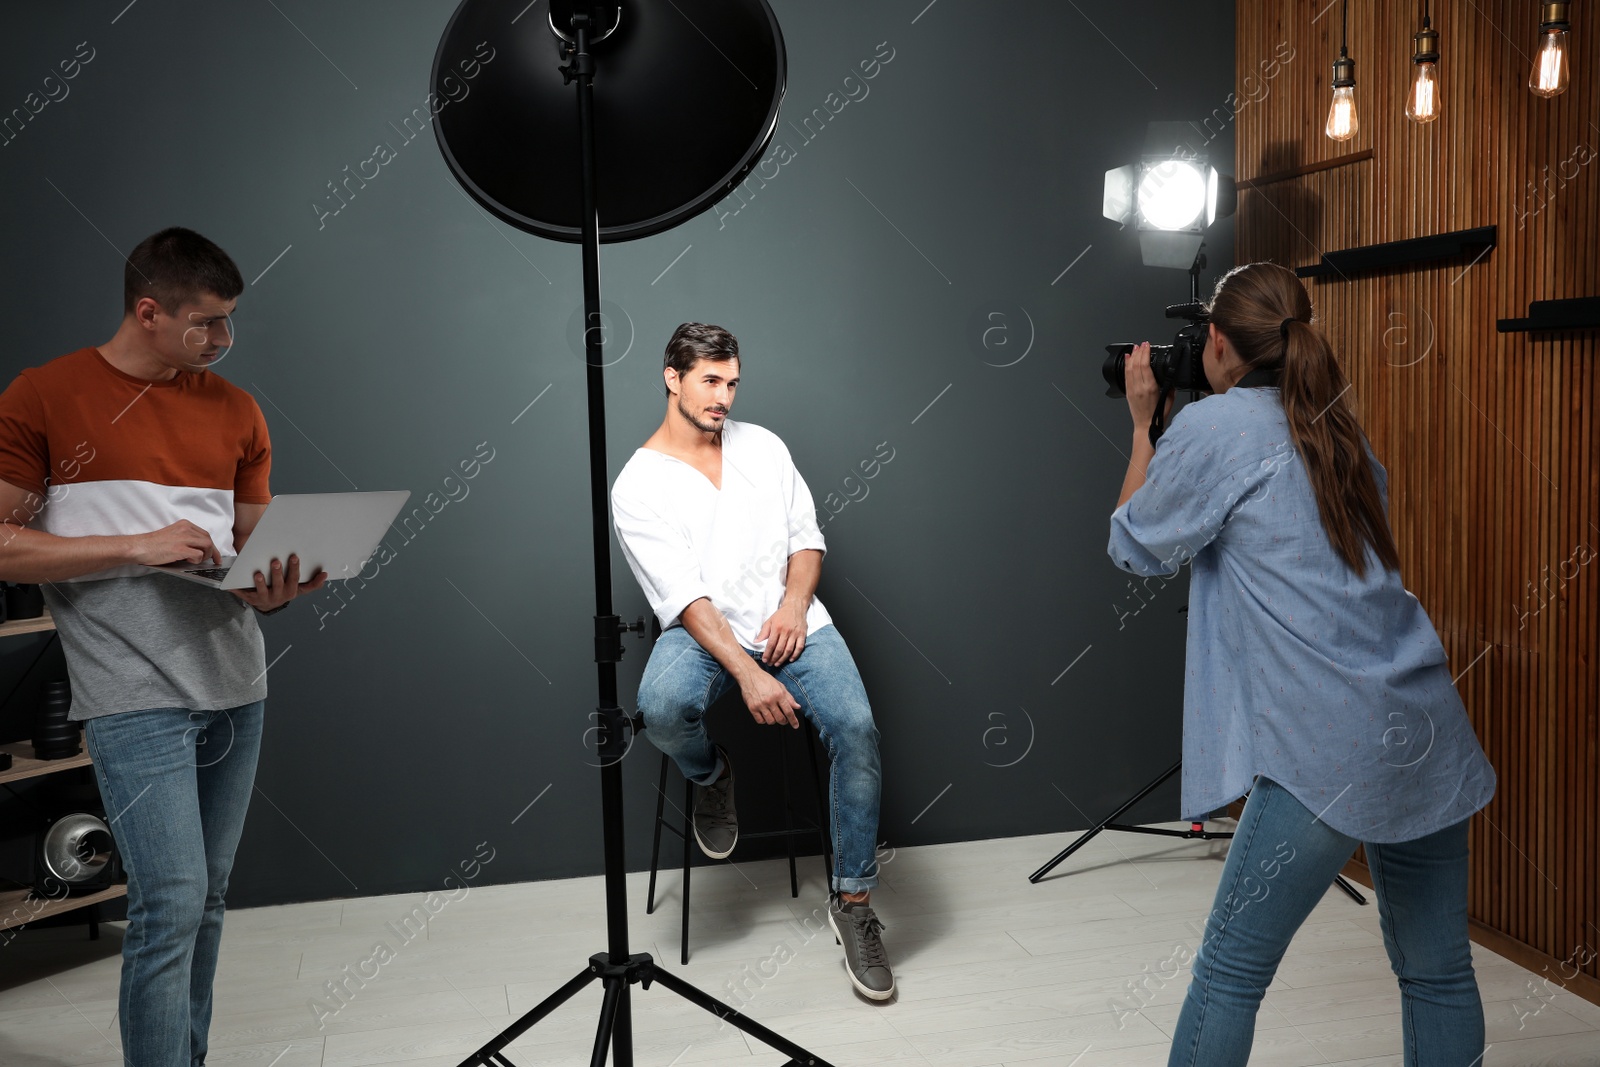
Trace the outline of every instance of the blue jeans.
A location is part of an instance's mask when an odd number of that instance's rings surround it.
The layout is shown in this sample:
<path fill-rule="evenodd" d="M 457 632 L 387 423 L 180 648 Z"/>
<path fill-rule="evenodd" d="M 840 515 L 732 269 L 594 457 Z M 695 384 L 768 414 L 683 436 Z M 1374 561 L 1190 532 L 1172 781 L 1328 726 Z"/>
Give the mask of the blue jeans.
<path fill-rule="evenodd" d="M 264 701 L 224 710 L 204 711 L 170 708 L 124 712 L 86 720 L 86 738 L 114 839 L 128 876 L 128 925 L 124 938 L 118 1016 L 126 1067 L 199 1067 L 204 1064 L 212 1009 L 212 991 L 224 914 L 224 896 L 252 791 L 260 744 Z"/>
<path fill-rule="evenodd" d="M 1257 778 L 1233 838 L 1175 1033 L 1168 1067 L 1228 1067 L 1246 1064 L 1252 1046 L 1256 1011 L 1294 934 L 1327 891 L 1359 842 L 1328 827 L 1287 790 L 1267 778 Z M 1467 904 L 1467 819 L 1415 841 L 1364 846 L 1377 895 L 1381 929 L 1401 995 L 1403 1055 L 1406 1067 L 1468 1067 L 1479 1062 L 1485 1047 L 1485 1024 L 1469 950 Z"/>
<path fill-rule="evenodd" d="M 876 841 L 879 813 L 881 779 L 877 732 L 862 680 L 849 651 L 835 627 L 828 625 L 810 635 L 800 657 L 778 669 L 761 665 L 786 687 L 823 740 L 831 765 L 829 796 L 834 858 L 833 891 L 864 892 L 877 885 Z M 702 722 L 707 711 L 734 683 L 728 672 L 679 625 L 664 631 L 654 646 L 640 684 L 638 706 L 646 724 L 645 734 L 657 748 L 672 758 L 686 778 L 707 785 L 717 772 L 717 753 Z M 759 664 L 759 653 L 746 651 Z"/>

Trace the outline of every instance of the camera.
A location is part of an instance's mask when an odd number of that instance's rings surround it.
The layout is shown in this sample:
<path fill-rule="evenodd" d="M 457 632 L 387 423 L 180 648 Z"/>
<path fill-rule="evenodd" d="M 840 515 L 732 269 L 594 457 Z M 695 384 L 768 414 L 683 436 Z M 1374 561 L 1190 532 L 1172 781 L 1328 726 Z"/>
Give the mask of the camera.
<path fill-rule="evenodd" d="M 1172 345 L 1151 345 L 1151 368 L 1158 386 L 1164 392 L 1181 389 L 1210 393 L 1211 387 L 1205 375 L 1202 356 L 1206 340 L 1209 315 L 1204 305 L 1197 301 L 1183 304 L 1166 306 L 1166 318 L 1185 318 L 1190 324 L 1178 330 Z M 1125 360 L 1137 345 L 1130 343 L 1106 345 L 1108 355 L 1102 367 L 1102 374 L 1108 385 L 1107 396 L 1118 398 L 1125 396 Z"/>

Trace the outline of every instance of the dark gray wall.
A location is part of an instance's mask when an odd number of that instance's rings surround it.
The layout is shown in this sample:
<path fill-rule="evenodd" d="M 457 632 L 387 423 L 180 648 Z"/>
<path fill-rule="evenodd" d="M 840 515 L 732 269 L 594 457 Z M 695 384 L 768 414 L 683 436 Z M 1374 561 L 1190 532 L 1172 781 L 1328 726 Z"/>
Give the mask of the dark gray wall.
<path fill-rule="evenodd" d="M 492 223 L 456 189 L 429 134 L 406 145 L 393 128 L 423 102 L 434 48 L 453 5 L 435 0 L 223 5 L 187 0 L 100 1 L 13 11 L 0 44 L 0 109 L 18 108 L 83 41 L 94 56 L 0 152 L 0 193 L 7 207 L 4 376 L 113 334 L 120 314 L 121 253 L 163 225 L 191 225 L 224 245 L 249 281 L 236 317 L 238 342 L 217 372 L 256 395 L 273 430 L 276 492 L 409 488 L 421 499 L 485 444 L 494 457 L 426 527 L 347 605 L 325 595 L 264 623 L 272 666 L 268 736 L 231 900 L 251 904 L 435 887 L 484 840 L 498 851 L 484 879 L 509 882 L 599 870 L 598 779 L 585 746 L 594 691 L 583 365 L 577 342 L 578 252 Z M 1098 367 L 1107 341 L 1172 336 L 1160 308 L 1187 296 L 1182 272 L 1142 268 L 1133 237 L 1099 215 L 1102 171 L 1136 157 L 1147 120 L 1213 117 L 1215 158 L 1231 161 L 1232 5 L 1217 0 L 1151 10 L 1118 3 L 775 2 L 791 60 L 786 115 L 809 114 L 881 48 L 894 57 L 809 144 L 780 123 L 795 157 L 735 215 L 735 200 L 662 236 L 603 249 L 603 275 L 615 315 L 608 415 L 612 474 L 662 417 L 658 357 L 671 328 L 689 318 L 726 324 L 746 352 L 738 416 L 784 436 L 820 505 L 885 441 L 894 457 L 825 528 L 831 546 L 820 593 L 859 661 L 880 721 L 886 779 L 881 837 L 892 846 L 1082 828 L 1176 758 L 1179 739 L 1186 578 L 1137 600 L 1104 551 L 1131 430 L 1125 403 L 1104 398 Z M 642 744 L 627 761 L 630 861 L 645 863 L 657 754 Z M 327 187 L 382 141 L 396 157 L 335 216 Z M 619 554 L 613 557 L 619 613 L 647 610 Z M 2 650 L 0 684 L 11 684 L 39 646 L 20 639 Z M 631 639 L 621 689 L 630 704 L 647 648 Z M 29 681 L 2 715 L 8 737 L 24 734 Z M 1176 818 L 1175 783 L 1136 815 Z M 1213 268 L 1231 262 L 1231 225 L 1221 225 L 1211 247 Z"/>

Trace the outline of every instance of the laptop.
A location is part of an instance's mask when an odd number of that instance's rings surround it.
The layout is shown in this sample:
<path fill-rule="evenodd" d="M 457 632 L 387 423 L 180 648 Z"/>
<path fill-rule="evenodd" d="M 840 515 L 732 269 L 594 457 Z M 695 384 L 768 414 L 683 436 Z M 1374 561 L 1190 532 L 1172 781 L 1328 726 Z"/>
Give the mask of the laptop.
<path fill-rule="evenodd" d="M 319 569 L 326 571 L 330 580 L 354 578 L 370 559 L 386 531 L 410 496 L 410 491 L 384 491 L 317 494 L 285 494 L 274 496 L 238 555 L 213 563 L 209 560 L 196 564 L 185 561 L 145 568 L 222 590 L 253 589 L 256 570 L 270 577 L 272 559 L 279 559 L 287 569 L 289 555 L 298 555 L 300 580 L 309 581 Z"/>

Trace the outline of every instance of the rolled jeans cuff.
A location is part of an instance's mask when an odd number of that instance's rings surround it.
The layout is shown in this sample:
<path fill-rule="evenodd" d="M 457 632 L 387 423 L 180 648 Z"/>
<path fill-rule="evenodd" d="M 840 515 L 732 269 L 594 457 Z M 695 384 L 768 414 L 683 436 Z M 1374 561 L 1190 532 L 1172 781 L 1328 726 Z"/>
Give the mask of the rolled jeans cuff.
<path fill-rule="evenodd" d="M 713 785 L 722 775 L 726 767 L 726 763 L 719 749 L 716 754 L 714 766 L 710 772 L 702 779 L 690 779 L 696 786 L 706 787 Z"/>
<path fill-rule="evenodd" d="M 834 878 L 834 889 L 836 893 L 858 893 L 867 892 L 879 885 L 877 876 L 862 878 Z"/>

